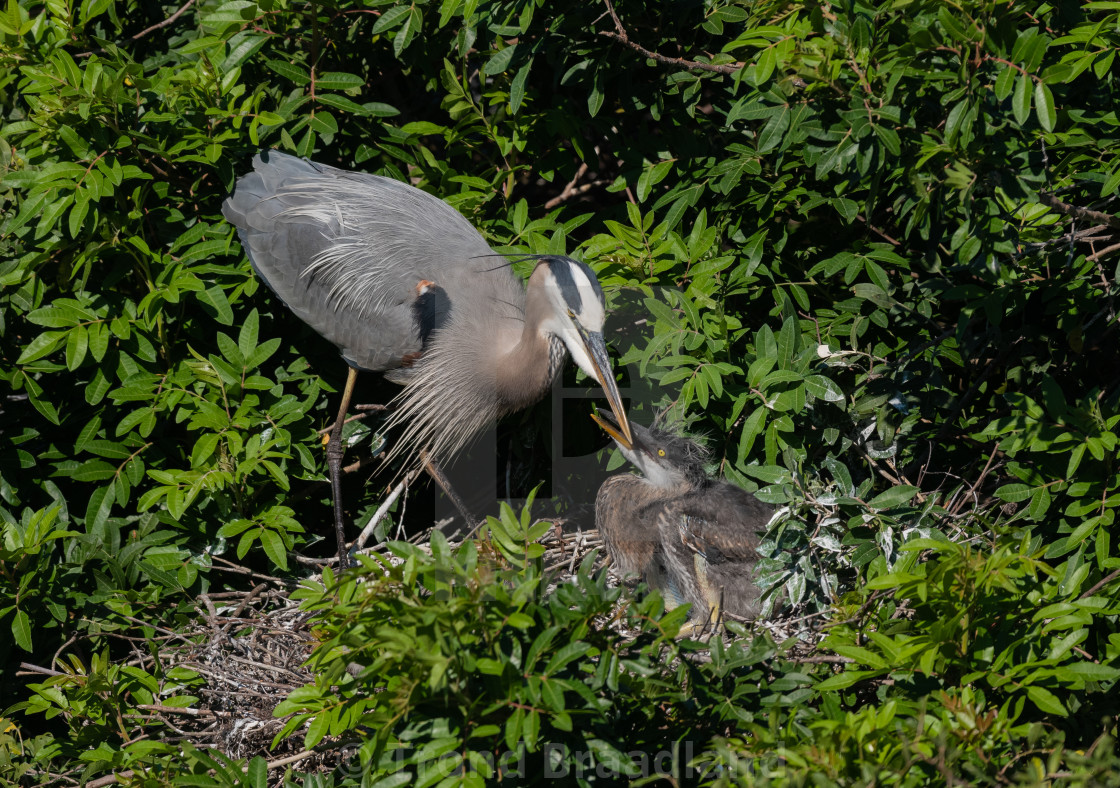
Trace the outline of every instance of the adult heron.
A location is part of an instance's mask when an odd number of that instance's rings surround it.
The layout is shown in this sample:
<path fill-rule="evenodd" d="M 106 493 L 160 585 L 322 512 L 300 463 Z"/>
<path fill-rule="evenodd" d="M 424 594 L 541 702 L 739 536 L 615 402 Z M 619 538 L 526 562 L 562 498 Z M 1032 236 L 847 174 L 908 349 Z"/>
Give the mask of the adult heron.
<path fill-rule="evenodd" d="M 347 565 L 340 490 L 341 434 L 358 370 L 378 371 L 405 388 L 394 400 L 387 427 L 404 426 L 397 450 L 420 455 L 435 477 L 431 463 L 449 460 L 495 419 L 533 404 L 545 395 L 569 354 L 586 373 L 599 381 L 625 435 L 629 427 L 603 339 L 604 297 L 594 272 L 584 264 L 563 256 L 539 256 L 526 287 L 463 216 L 433 195 L 392 179 L 334 168 L 271 150 L 253 158 L 253 171 L 239 178 L 222 214 L 236 227 L 254 270 L 293 313 L 338 348 L 350 368 L 338 413 L 326 446 L 340 562 Z"/>
<path fill-rule="evenodd" d="M 606 548 L 621 573 L 639 573 L 651 587 L 662 589 L 667 608 L 691 603 L 689 631 L 719 620 L 722 611 L 746 618 L 756 618 L 761 610 L 760 590 L 755 580 L 759 544 L 774 510 L 745 491 L 729 483 L 709 478 L 705 471 L 706 451 L 694 441 L 661 429 L 650 429 L 631 423 L 627 431 L 604 414 L 593 417 L 642 475 L 620 474 L 606 479 L 596 498 L 596 524 Z"/>

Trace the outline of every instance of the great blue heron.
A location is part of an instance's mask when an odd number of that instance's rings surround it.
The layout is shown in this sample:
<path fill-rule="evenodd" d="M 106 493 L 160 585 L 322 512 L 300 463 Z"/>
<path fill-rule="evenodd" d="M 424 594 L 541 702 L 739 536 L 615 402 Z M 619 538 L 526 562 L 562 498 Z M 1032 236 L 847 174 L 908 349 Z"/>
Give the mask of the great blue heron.
<path fill-rule="evenodd" d="M 761 609 L 760 590 L 754 579 L 760 542 L 774 509 L 731 483 L 710 479 L 703 468 L 708 455 L 696 442 L 664 430 L 629 424 L 629 436 L 615 421 L 599 416 L 593 416 L 631 463 L 641 471 L 642 477 L 624 473 L 607 478 L 596 498 L 596 524 L 606 548 L 622 574 L 640 573 L 649 585 L 662 590 L 668 608 L 691 602 L 690 629 L 718 620 L 721 610 L 743 617 L 756 618 Z"/>
<path fill-rule="evenodd" d="M 327 449 L 340 561 L 347 565 L 340 489 L 341 433 L 358 370 L 380 371 L 405 388 L 395 399 L 387 427 L 405 425 L 397 451 L 422 452 L 425 460 L 444 461 L 466 447 L 474 436 L 498 418 L 531 405 L 545 395 L 569 353 L 587 374 L 599 381 L 625 434 L 629 428 L 603 340 L 604 298 L 595 274 L 584 264 L 563 256 L 540 256 L 526 287 L 463 216 L 439 199 L 416 188 L 385 177 L 346 171 L 270 150 L 254 157 L 253 171 L 239 178 L 222 214 L 236 227 L 255 272 L 298 317 L 339 348 L 350 369 Z"/>

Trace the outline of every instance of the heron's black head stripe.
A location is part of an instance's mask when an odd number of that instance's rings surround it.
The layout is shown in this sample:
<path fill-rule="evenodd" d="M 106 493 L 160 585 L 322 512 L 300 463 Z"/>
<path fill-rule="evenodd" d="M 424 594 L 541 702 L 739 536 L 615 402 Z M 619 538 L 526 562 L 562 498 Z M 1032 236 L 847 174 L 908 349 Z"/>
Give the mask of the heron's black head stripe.
<path fill-rule="evenodd" d="M 572 273 L 573 268 L 581 269 L 590 283 L 601 306 L 605 306 L 605 298 L 595 273 L 586 264 L 564 256 L 543 256 L 539 258 L 542 263 L 547 264 L 559 287 L 562 295 L 574 312 L 578 313 L 582 311 L 582 297 Z"/>

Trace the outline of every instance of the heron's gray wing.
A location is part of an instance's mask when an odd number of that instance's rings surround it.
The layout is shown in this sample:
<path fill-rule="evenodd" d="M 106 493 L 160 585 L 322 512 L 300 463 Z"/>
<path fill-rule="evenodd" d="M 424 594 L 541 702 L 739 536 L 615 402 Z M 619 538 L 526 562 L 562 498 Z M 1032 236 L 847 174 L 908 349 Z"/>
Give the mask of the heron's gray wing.
<path fill-rule="evenodd" d="M 243 176 L 223 206 L 223 215 L 235 225 L 254 269 L 297 316 L 338 347 L 348 362 L 363 369 L 382 370 L 397 368 L 423 350 L 421 332 L 439 327 L 456 302 L 483 286 L 473 281 L 497 265 L 486 242 L 464 217 L 444 202 L 414 187 L 383 177 L 344 171 L 270 150 L 254 158 L 254 171 Z M 500 297 L 516 297 L 521 285 L 508 271 L 497 284 Z M 494 291 L 495 276 L 483 277 Z"/>

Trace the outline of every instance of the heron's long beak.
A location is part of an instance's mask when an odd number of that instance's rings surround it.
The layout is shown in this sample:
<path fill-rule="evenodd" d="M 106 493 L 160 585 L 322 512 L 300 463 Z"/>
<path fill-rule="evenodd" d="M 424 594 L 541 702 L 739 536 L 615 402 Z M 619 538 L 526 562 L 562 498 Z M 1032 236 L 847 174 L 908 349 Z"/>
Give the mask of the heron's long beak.
<path fill-rule="evenodd" d="M 609 427 L 594 414 L 593 419 L 616 440 L 629 449 L 633 442 L 631 431 L 622 400 L 615 381 L 612 367 L 609 360 L 603 335 L 598 332 L 586 332 L 578 325 L 580 338 L 595 369 L 596 375 L 605 393 L 612 412 L 619 426 L 616 430 L 613 426 Z"/>

